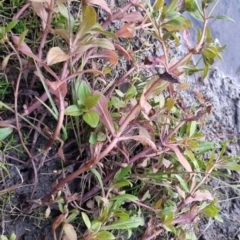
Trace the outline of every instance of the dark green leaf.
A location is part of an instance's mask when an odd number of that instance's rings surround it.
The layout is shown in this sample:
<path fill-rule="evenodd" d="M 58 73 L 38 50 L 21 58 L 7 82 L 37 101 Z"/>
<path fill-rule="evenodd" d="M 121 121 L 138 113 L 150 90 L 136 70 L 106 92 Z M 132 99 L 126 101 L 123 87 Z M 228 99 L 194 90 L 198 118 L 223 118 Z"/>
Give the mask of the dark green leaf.
<path fill-rule="evenodd" d="M 231 21 L 235 23 L 234 19 L 233 19 L 230 17 L 226 15 L 219 15 L 215 17 L 217 19 L 221 19 Z"/>
<path fill-rule="evenodd" d="M 76 38 L 81 39 L 91 30 L 96 23 L 97 21 L 97 15 L 95 9 L 91 6 L 87 5 L 84 10 L 83 17 L 83 19 L 79 26 L 78 33 L 77 31 Z"/>
<path fill-rule="evenodd" d="M 132 185 L 130 181 L 125 179 L 121 180 L 120 180 L 111 185 L 110 184 L 110 188 L 115 188 L 113 189 L 117 188 L 121 188 L 127 186 Z"/>
<path fill-rule="evenodd" d="M 209 70 L 209 66 L 207 65 L 204 66 L 203 75 L 203 80 L 207 77 Z"/>
<path fill-rule="evenodd" d="M 122 168 L 115 174 L 114 179 L 115 180 L 119 180 L 123 179 L 130 173 L 132 166 L 133 165 L 130 165 L 124 168 Z"/>
<path fill-rule="evenodd" d="M 5 31 L 8 32 L 13 28 L 14 28 L 14 26 L 20 21 L 18 20 L 12 20 L 6 27 Z"/>
<path fill-rule="evenodd" d="M 95 106 L 100 98 L 100 94 L 96 94 L 88 96 L 87 96 L 85 100 L 85 104 L 84 104 L 88 110 L 89 110 Z"/>

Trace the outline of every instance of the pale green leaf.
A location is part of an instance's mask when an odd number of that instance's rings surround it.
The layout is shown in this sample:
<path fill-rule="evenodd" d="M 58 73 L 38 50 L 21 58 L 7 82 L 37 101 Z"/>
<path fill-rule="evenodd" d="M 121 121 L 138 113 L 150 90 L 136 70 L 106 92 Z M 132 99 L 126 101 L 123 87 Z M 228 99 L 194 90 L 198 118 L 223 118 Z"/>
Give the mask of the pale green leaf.
<path fill-rule="evenodd" d="M 138 199 L 139 198 L 135 196 L 130 194 L 121 194 L 123 195 L 119 195 L 111 198 L 110 201 L 119 200 L 132 200 L 137 201 Z"/>
<path fill-rule="evenodd" d="M 115 238 L 113 234 L 107 231 L 101 231 L 100 233 L 99 231 L 96 235 L 97 239 L 100 240 L 114 240 Z"/>
<path fill-rule="evenodd" d="M 83 113 L 82 110 L 81 111 L 77 105 L 71 105 L 69 106 L 65 109 L 64 115 L 65 113 L 65 115 L 74 116 L 79 116 Z"/>
<path fill-rule="evenodd" d="M 100 229 L 102 225 L 102 222 L 99 220 L 93 220 L 91 224 L 91 230 L 94 232 L 99 232 Z"/>
<path fill-rule="evenodd" d="M 20 21 L 18 20 L 11 20 L 13 21 L 9 22 L 5 29 L 7 31 L 5 32 L 9 32 L 13 27 L 14 29 L 14 26 Z"/>
<path fill-rule="evenodd" d="M 126 220 L 120 220 L 115 222 L 111 224 L 106 226 L 102 226 L 102 229 L 105 230 L 124 230 L 129 229 L 136 228 L 140 226 L 144 226 L 145 225 L 143 217 L 131 217 L 130 219 Z"/>
<path fill-rule="evenodd" d="M 83 116 L 84 121 L 88 124 L 93 128 L 97 127 L 97 126 L 99 122 L 99 114 L 95 111 L 91 110 L 91 111 L 86 112 Z"/>
<path fill-rule="evenodd" d="M 82 106 L 80 105 L 84 106 L 85 105 L 85 101 L 86 99 L 91 93 L 90 89 L 87 83 L 84 81 L 78 82 L 80 81 L 76 81 L 75 86 L 74 85 L 76 93 L 79 105 Z"/>
<path fill-rule="evenodd" d="M 90 220 L 88 216 L 85 212 L 81 212 L 82 217 L 85 224 L 88 229 L 91 229 L 91 224 Z"/>
<path fill-rule="evenodd" d="M 102 178 L 98 171 L 94 168 L 91 168 L 90 171 L 94 174 L 98 181 L 101 187 L 103 194 L 104 196 L 104 188 Z"/>
<path fill-rule="evenodd" d="M 16 240 L 17 238 L 16 234 L 14 233 L 12 233 L 9 240 Z"/>
<path fill-rule="evenodd" d="M 0 128 L 0 141 L 4 140 L 4 139 L 10 135 L 12 133 L 13 129 L 9 127 L 5 127 L 7 128 Z"/>

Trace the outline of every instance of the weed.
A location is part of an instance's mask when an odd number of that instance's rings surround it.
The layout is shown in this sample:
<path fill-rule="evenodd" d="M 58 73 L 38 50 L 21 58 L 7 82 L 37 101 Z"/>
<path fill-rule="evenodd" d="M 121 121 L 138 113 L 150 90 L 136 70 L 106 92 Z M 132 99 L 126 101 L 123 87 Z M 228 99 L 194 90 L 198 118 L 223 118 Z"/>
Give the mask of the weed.
<path fill-rule="evenodd" d="M 11 21 L 6 20 L 0 28 L 0 40 L 6 54 L 3 59 L 2 70 L 9 71 L 10 57 L 18 64 L 18 75 L 13 83 L 14 99 L 13 106 L 4 102 L 9 85 L 0 84 L 1 111 L 6 113 L 13 112 L 16 118 L 1 121 L 0 140 L 2 144 L 13 131 L 18 133 L 21 144 L 26 153 L 34 173 L 33 189 L 30 198 L 33 203 L 46 208 L 45 217 L 51 217 L 53 207 L 58 206 L 59 214 L 53 221 L 52 227 L 54 239 L 113 239 L 123 236 L 129 239 L 141 231 L 141 239 L 148 240 L 153 239 L 160 235 L 170 233 L 177 239 L 196 239 L 195 232 L 190 230 L 189 225 L 195 224 L 202 215 L 220 220 L 218 201 L 213 193 L 205 187 L 211 173 L 218 169 L 238 170 L 239 166 L 232 157 L 225 157 L 226 144 L 218 155 L 214 152 L 218 147 L 207 141 L 201 131 L 206 116 L 209 112 L 209 104 L 205 103 L 190 109 L 182 105 L 177 92 L 188 87 L 187 83 L 182 83 L 184 75 L 197 72 L 202 73 L 202 79 L 206 78 L 216 58 L 222 59 L 220 53 L 226 48 L 214 42 L 207 24 L 212 18 L 232 20 L 225 16 L 211 16 L 218 1 L 202 0 L 201 5 L 196 1 L 186 1 L 182 5 L 176 0 L 167 5 L 163 0 L 156 0 L 153 6 L 146 1 L 127 1 L 121 10 L 107 4 L 104 0 L 90 0 L 82 1 L 77 16 L 71 13 L 72 2 L 52 1 L 32 1 L 23 6 L 21 1 L 10 1 L 15 7 L 22 7 L 13 18 L 11 11 Z M 45 193 L 40 202 L 32 200 L 38 184 L 39 172 L 46 162 L 50 152 L 55 143 L 59 143 L 58 150 L 55 154 L 63 160 L 61 168 L 62 178 L 52 187 L 45 189 Z M 64 164 L 68 165 L 64 151 L 71 131 L 73 130 L 82 164 L 69 173 Z M 197 31 L 197 43 L 193 46 L 189 43 L 187 32 L 192 26 L 192 22 L 181 14 L 186 10 L 196 19 L 202 21 L 202 29 Z M 40 94 L 25 104 L 19 102 L 19 93 L 27 86 L 30 97 L 34 91 Z M 33 150 L 38 135 L 48 136 L 48 140 L 36 155 Z M 189 47 L 184 56 L 178 59 L 174 55 L 172 49 L 184 43 Z M 77 179 L 81 174 L 82 194 L 73 191 L 69 184 Z M 34 132 L 32 149 L 28 149 L 26 142 L 31 140 L 31 133 L 23 131 L 22 124 L 27 124 Z M 204 62 L 204 68 L 200 69 L 190 61 L 195 54 Z M 159 57 L 152 51 L 152 38 L 162 53 Z M 23 14 L 27 11 L 34 16 L 34 21 L 30 23 L 28 18 Z M 48 120 L 44 123 L 45 118 L 56 122 L 53 127 Z M 100 16 L 107 20 L 100 23 Z M 120 73 L 119 77 L 115 77 L 118 68 Z M 120 27 L 112 23 L 119 21 Z M 36 120 L 39 113 L 41 120 Z M 33 33 L 34 39 L 28 33 Z M 179 34 L 183 36 L 181 42 Z M 61 228 L 60 233 L 56 230 Z M 79 223 L 81 228 L 77 229 Z"/>

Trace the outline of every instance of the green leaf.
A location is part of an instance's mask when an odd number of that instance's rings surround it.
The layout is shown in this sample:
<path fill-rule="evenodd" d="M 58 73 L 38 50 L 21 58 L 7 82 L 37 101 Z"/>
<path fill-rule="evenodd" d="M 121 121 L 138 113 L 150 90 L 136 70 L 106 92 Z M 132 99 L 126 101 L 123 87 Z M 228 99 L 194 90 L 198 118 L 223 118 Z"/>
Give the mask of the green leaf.
<path fill-rule="evenodd" d="M 126 106 L 125 102 L 121 100 L 117 97 L 113 96 L 111 99 L 110 104 L 116 108 L 119 109 L 120 108 L 124 108 Z"/>
<path fill-rule="evenodd" d="M 203 80 L 206 78 L 209 72 L 209 65 L 205 65 L 203 71 Z"/>
<path fill-rule="evenodd" d="M 174 99 L 172 98 L 168 98 L 165 105 L 167 110 L 170 111 L 174 106 Z"/>
<path fill-rule="evenodd" d="M 89 143 L 94 144 L 98 143 L 97 142 L 97 137 L 95 133 L 93 132 L 91 132 L 89 140 Z"/>
<path fill-rule="evenodd" d="M 1 235 L 0 238 L 0 240 L 8 240 L 8 239 L 5 235 Z"/>
<path fill-rule="evenodd" d="M 187 130 L 189 137 L 192 137 L 195 132 L 197 128 L 197 122 L 196 121 L 192 121 L 188 123 Z"/>
<path fill-rule="evenodd" d="M 12 233 L 9 240 L 16 240 L 17 238 L 15 233 Z"/>
<path fill-rule="evenodd" d="M 68 26 L 68 30 L 72 31 L 75 24 L 75 22 L 74 18 L 68 10 L 66 6 L 62 3 L 59 2 L 61 1 L 57 1 L 57 3 L 58 9 L 62 16 L 66 18 L 67 20 Z"/>
<path fill-rule="evenodd" d="M 214 218 L 219 222 L 223 223 L 223 220 L 220 214 L 216 214 L 216 216 Z"/>
<path fill-rule="evenodd" d="M 217 201 L 215 200 L 214 200 L 203 209 L 202 208 L 201 212 L 208 217 L 214 217 L 219 213 L 220 209 L 220 208 L 215 205 Z"/>
<path fill-rule="evenodd" d="M 97 127 L 97 126 L 99 122 L 99 115 L 96 111 L 90 110 L 92 111 L 89 111 L 83 115 L 83 117 L 84 121 L 88 124 L 93 128 Z"/>
<path fill-rule="evenodd" d="M 197 0 L 185 0 L 185 7 L 186 11 L 188 11 L 191 15 L 191 16 L 200 21 L 203 21 L 203 14 L 200 8 Z"/>
<path fill-rule="evenodd" d="M 115 189 L 115 188 L 119 188 L 127 186 L 132 185 L 130 181 L 125 179 L 121 179 L 123 180 L 120 180 L 111 185 L 110 184 L 110 188 Z"/>
<path fill-rule="evenodd" d="M 100 98 L 100 94 L 92 94 L 94 95 L 87 96 L 85 100 L 85 104 L 84 104 L 88 110 L 89 110 L 95 106 Z"/>
<path fill-rule="evenodd" d="M 10 177 L 10 174 L 7 168 L 4 163 L 0 162 L 0 168 L 2 168 L 6 174 Z"/>
<path fill-rule="evenodd" d="M 215 147 L 213 142 L 205 141 L 204 142 L 200 142 L 199 145 L 199 147 L 193 150 L 200 152 L 201 153 L 202 153 L 206 152 L 210 150 L 213 150 L 216 146 Z"/>
<path fill-rule="evenodd" d="M 89 218 L 87 214 L 83 212 L 81 212 L 82 217 L 85 224 L 88 229 L 91 229 L 91 223 Z"/>
<path fill-rule="evenodd" d="M 144 219 L 141 217 L 131 217 L 130 219 L 126 220 L 120 220 L 113 223 L 107 226 L 102 226 L 102 229 L 105 230 L 124 230 L 129 229 L 136 228 L 140 226 L 144 226 Z"/>
<path fill-rule="evenodd" d="M 129 174 L 132 167 L 132 165 L 128 165 L 127 167 L 123 168 L 122 168 L 116 173 L 114 177 L 114 181 L 117 180 L 121 180 L 123 179 Z"/>
<path fill-rule="evenodd" d="M 162 9 L 162 8 L 164 5 L 164 0 L 157 0 L 154 2 L 153 9 L 157 11 L 161 9 Z"/>
<path fill-rule="evenodd" d="M 114 240 L 115 238 L 113 234 L 107 231 L 101 231 L 100 233 L 99 231 L 96 235 L 97 239 L 100 240 Z"/>
<path fill-rule="evenodd" d="M 98 132 L 97 137 L 97 141 L 102 142 L 104 142 L 106 139 L 106 134 L 105 134 L 102 132 Z"/>
<path fill-rule="evenodd" d="M 96 38 L 94 37 L 88 41 L 87 44 L 91 46 L 91 48 L 93 44 L 94 45 L 102 48 L 111 50 L 115 50 L 115 48 L 112 42 L 109 40 L 105 38 Z"/>
<path fill-rule="evenodd" d="M 91 30 L 96 23 L 97 21 L 97 15 L 95 9 L 91 6 L 87 5 L 84 10 L 83 17 L 83 19 L 79 26 L 78 33 L 77 31 L 76 38 L 81 39 Z"/>
<path fill-rule="evenodd" d="M 175 176 L 178 180 L 180 184 L 180 185 L 184 190 L 184 191 L 188 193 L 189 192 L 189 188 L 186 181 L 179 175 L 177 174 L 175 174 Z"/>
<path fill-rule="evenodd" d="M 134 97 L 137 93 L 136 87 L 133 85 L 129 87 L 124 97 L 126 99 L 130 99 Z"/>
<path fill-rule="evenodd" d="M 68 106 L 65 110 L 64 114 L 66 115 L 73 116 L 78 116 L 82 115 L 83 111 L 80 109 L 79 108 L 77 105 L 72 105 Z"/>
<path fill-rule="evenodd" d="M 69 223 L 76 219 L 76 218 L 79 214 L 78 210 L 74 209 L 72 211 L 71 209 L 69 216 L 68 216 L 66 221 Z"/>
<path fill-rule="evenodd" d="M 202 53 L 205 57 L 210 58 L 214 58 L 216 55 L 216 53 L 212 47 L 207 47 L 202 49 Z"/>
<path fill-rule="evenodd" d="M 103 182 L 101 176 L 98 171 L 94 168 L 91 168 L 90 171 L 94 174 L 98 181 L 101 187 L 103 193 L 104 195 L 104 189 Z"/>
<path fill-rule="evenodd" d="M 178 2 L 178 0 L 172 0 L 168 7 L 167 6 L 167 11 L 173 11 L 177 10 Z"/>
<path fill-rule="evenodd" d="M 99 23 L 95 23 L 95 24 L 89 33 L 93 34 L 98 33 L 99 33 L 107 37 L 112 38 L 116 40 L 118 40 L 118 39 L 117 35 L 112 32 L 107 31 L 103 29 Z"/>
<path fill-rule="evenodd" d="M 7 128 L 0 128 L 0 141 L 4 140 L 4 139 L 10 135 L 12 133 L 13 129 L 9 127 L 5 127 Z"/>
<path fill-rule="evenodd" d="M 13 21 L 9 22 L 5 29 L 6 33 L 9 32 L 13 27 L 14 29 L 14 26 L 20 21 L 18 20 L 11 20 Z"/>
<path fill-rule="evenodd" d="M 235 23 L 235 20 L 230 17 L 226 15 L 219 15 L 214 17 L 217 19 L 219 19 L 231 21 Z"/>
<path fill-rule="evenodd" d="M 115 217 L 117 217 L 121 219 L 122 220 L 128 220 L 129 218 L 129 214 L 127 212 L 121 211 L 115 211 L 113 215 Z"/>
<path fill-rule="evenodd" d="M 96 233 L 97 231 L 98 233 L 102 225 L 102 222 L 99 220 L 93 220 L 91 224 L 91 230 Z"/>
<path fill-rule="evenodd" d="M 111 198 L 110 201 L 121 200 L 132 200 L 137 201 L 138 199 L 139 198 L 135 196 L 130 194 L 121 194 L 123 195 L 119 195 Z"/>
<path fill-rule="evenodd" d="M 90 89 L 88 85 L 85 81 L 81 81 L 80 85 L 78 80 L 75 86 L 75 92 L 76 90 L 79 105 L 83 105 L 83 106 L 85 105 L 85 101 L 86 99 L 91 93 Z"/>

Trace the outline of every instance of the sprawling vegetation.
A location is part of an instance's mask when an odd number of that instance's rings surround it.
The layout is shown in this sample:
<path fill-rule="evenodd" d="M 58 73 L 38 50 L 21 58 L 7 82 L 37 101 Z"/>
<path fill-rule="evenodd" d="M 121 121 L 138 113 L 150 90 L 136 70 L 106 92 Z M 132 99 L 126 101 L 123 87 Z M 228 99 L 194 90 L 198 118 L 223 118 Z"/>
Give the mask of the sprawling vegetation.
<path fill-rule="evenodd" d="M 198 107 L 190 108 L 185 106 L 178 93 L 190 86 L 183 81 L 188 74 L 201 73 L 202 79 L 206 78 L 210 68 L 216 58 L 222 59 L 220 54 L 225 48 L 213 40 L 208 24 L 213 18 L 232 20 L 226 16 L 213 16 L 212 12 L 219 1 L 209 0 L 196 1 L 192 0 L 179 1 L 173 0 L 168 5 L 162 0 L 158 0 L 152 5 L 147 1 L 134 0 L 121 2 L 121 6 L 115 5 L 115 1 L 97 0 L 73 1 L 35 0 L 27 2 L 20 0 L 1 1 L 0 16 L 1 21 L 0 30 L 1 67 L 0 98 L 1 116 L 0 127 L 2 183 L 4 187 L 0 192 L 4 205 L 11 204 L 11 199 L 19 187 L 32 189 L 28 197 L 31 210 L 25 214 L 33 214 L 39 210 L 46 213 L 42 218 L 51 218 L 53 239 L 100 239 L 160 239 L 170 235 L 176 239 L 196 239 L 194 227 L 203 216 L 220 220 L 218 201 L 206 185 L 211 175 L 224 168 L 229 170 L 240 169 L 233 159 L 225 155 L 226 144 L 217 146 L 207 140 L 202 131 L 206 115 L 211 113 L 211 106 L 202 100 Z M 35 195 L 40 184 L 39 175 L 43 166 L 51 161 L 58 161 L 59 167 L 54 175 L 55 179 L 39 200 Z M 19 165 L 30 165 L 33 172 L 32 185 L 24 186 L 24 179 L 16 185 L 5 186 L 6 179 L 13 177 L 11 171 L 14 161 L 17 169 Z M 188 38 L 188 33 L 192 28 L 192 22 L 185 17 L 186 12 L 202 23 L 202 29 L 196 29 L 197 41 L 194 45 Z M 183 56 L 175 56 L 174 50 L 183 45 L 188 46 Z M 196 55 L 205 67 L 199 68 L 192 60 Z M 57 206 L 59 215 L 53 219 L 51 210 Z M 81 192 L 77 191 L 73 184 L 80 185 Z M 75 166 L 70 172 L 69 167 L 73 161 Z M 19 237 L 13 233 L 9 240 Z M 54 158 L 50 158 L 50 152 L 54 152 Z M 65 151 L 70 148 L 70 157 Z M 2 239 L 8 238 L 3 233 Z"/>

